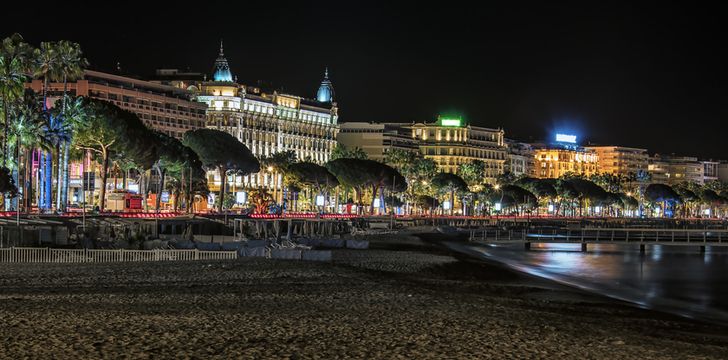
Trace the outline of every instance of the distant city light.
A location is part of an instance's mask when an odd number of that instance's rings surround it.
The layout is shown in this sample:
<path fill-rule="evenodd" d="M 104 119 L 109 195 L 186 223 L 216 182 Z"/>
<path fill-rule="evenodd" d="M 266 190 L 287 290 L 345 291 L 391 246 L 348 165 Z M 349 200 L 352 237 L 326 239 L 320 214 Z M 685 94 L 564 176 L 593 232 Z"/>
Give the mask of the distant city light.
<path fill-rule="evenodd" d="M 316 205 L 319 206 L 324 206 L 324 200 L 325 200 L 323 195 L 317 195 L 316 198 Z"/>
<path fill-rule="evenodd" d="M 572 143 L 576 143 L 576 135 L 560 134 L 556 134 L 556 141 L 559 142 Z"/>
<path fill-rule="evenodd" d="M 495 203 L 495 210 L 497 211 L 501 211 L 502 206 L 500 202 L 496 202 L 498 203 Z"/>
<path fill-rule="evenodd" d="M 548 207 L 548 212 L 549 212 L 553 213 L 554 211 L 554 206 L 553 204 L 549 204 Z"/>
<path fill-rule="evenodd" d="M 443 209 L 445 210 L 449 210 L 451 208 L 451 204 L 450 201 L 444 201 L 443 204 Z"/>

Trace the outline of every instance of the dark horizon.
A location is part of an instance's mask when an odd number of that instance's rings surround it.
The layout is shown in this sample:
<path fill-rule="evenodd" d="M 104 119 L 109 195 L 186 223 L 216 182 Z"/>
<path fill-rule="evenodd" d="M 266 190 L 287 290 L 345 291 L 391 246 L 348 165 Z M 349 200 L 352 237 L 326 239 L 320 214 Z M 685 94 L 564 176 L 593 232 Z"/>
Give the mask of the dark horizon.
<path fill-rule="evenodd" d="M 460 114 L 473 125 L 504 128 L 507 137 L 527 142 L 548 139 L 557 131 L 575 133 L 582 142 L 645 148 L 654 153 L 728 159 L 728 155 L 720 143 L 728 129 L 726 101 L 726 56 L 721 44 L 723 8 L 646 6 L 570 3 L 558 5 L 495 4 L 480 10 L 465 4 L 448 9 L 383 5 L 348 8 L 318 4 L 277 8 L 254 2 L 239 8 L 232 4 L 209 2 L 198 8 L 167 8 L 158 4 L 127 3 L 112 12 L 106 8 L 59 9 L 28 17 L 34 12 L 10 4 L 10 19 L 0 26 L 0 37 L 17 32 L 36 47 L 40 41 L 71 40 L 80 43 L 93 69 L 111 70 L 118 60 L 125 72 L 145 76 L 160 68 L 177 68 L 210 74 L 222 38 L 231 69 L 241 83 L 255 85 L 260 79 L 297 96 L 313 97 L 328 65 L 340 110 L 340 121 L 393 122 L 433 121 L 438 114 Z"/>

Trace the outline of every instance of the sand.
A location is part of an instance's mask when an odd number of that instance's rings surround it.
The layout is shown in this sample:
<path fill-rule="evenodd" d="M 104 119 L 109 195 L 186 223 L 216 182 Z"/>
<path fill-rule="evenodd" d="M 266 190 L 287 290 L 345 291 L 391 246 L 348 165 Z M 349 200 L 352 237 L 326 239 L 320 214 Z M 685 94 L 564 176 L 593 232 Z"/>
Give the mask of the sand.
<path fill-rule="evenodd" d="M 223 262 L 198 262 L 56 265 L 0 264 L 0 358 L 287 358 L 291 359 L 376 358 L 610 359 L 728 359 L 728 329 L 639 309 L 523 276 L 483 263 L 460 258 L 413 238 L 377 238 L 371 250 L 336 250 L 333 263 L 249 259 Z"/>

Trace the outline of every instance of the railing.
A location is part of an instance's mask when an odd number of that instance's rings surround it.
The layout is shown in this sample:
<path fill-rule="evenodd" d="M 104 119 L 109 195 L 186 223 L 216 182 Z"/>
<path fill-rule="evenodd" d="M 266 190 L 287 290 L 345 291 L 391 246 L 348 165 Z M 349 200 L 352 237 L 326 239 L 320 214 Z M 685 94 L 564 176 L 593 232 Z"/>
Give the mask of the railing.
<path fill-rule="evenodd" d="M 170 250 L 166 249 L 144 250 L 109 249 L 64 249 L 42 248 L 19 248 L 13 247 L 0 249 L 0 263 L 83 263 L 106 262 L 131 262 L 154 261 L 184 261 L 207 260 L 230 260 L 237 259 L 237 251 L 203 251 L 195 249 L 189 250 Z"/>
<path fill-rule="evenodd" d="M 489 242 L 506 242 L 510 241 L 556 243 L 613 243 L 617 242 L 632 243 L 653 243 L 683 245 L 681 244 L 728 246 L 728 230 L 704 229 L 659 229 L 647 228 L 643 229 L 637 228 L 589 228 L 575 229 L 561 228 L 527 229 L 482 228 L 469 231 L 470 240 L 479 240 Z"/>

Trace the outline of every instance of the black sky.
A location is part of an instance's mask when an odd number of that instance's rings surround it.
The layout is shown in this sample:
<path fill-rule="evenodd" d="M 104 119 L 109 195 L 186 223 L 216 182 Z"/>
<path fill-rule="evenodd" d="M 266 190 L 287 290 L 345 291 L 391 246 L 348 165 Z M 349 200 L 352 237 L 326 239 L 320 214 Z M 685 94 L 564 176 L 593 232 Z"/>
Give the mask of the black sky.
<path fill-rule="evenodd" d="M 447 2 L 398 4 L 297 2 L 290 4 L 271 2 L 200 2 L 193 6 L 179 2 L 163 5 L 149 3 L 119 2 L 81 8 L 63 7 L 59 10 L 37 5 L 10 9 L 0 24 L 0 36 L 19 31 L 30 42 L 65 39 L 80 43 L 93 67 L 108 70 L 118 61 L 127 72 L 146 75 L 161 67 L 175 67 L 210 73 L 221 37 L 233 72 L 242 83 L 271 82 L 291 93 L 313 98 L 325 66 L 329 66 L 340 109 L 341 121 L 431 121 L 440 113 L 459 113 L 475 125 L 505 128 L 506 136 L 526 141 L 550 138 L 556 130 L 577 132 L 581 141 L 649 148 L 650 152 L 669 153 L 728 159 L 728 147 L 724 143 L 728 129 L 728 93 L 726 85 L 726 9 L 664 2 L 643 5 L 584 2 L 530 4 L 526 2 L 468 3 Z"/>

